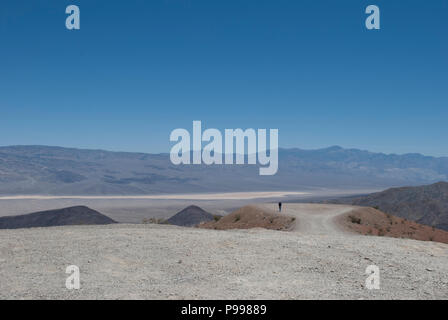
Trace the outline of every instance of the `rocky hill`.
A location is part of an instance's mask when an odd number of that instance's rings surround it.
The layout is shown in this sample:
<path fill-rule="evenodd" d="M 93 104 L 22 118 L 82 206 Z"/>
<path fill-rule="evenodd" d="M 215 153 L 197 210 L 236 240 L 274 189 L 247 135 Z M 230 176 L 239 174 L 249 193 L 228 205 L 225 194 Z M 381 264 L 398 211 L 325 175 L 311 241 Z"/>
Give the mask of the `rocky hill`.
<path fill-rule="evenodd" d="M 372 207 L 376 208 L 386 213 L 390 214 L 444 230 L 448 230 L 448 182 L 439 182 L 434 184 L 415 187 L 409 187 L 393 188 L 380 192 L 358 197 L 350 197 L 327 201 L 333 203 L 341 203 Z"/>
<path fill-rule="evenodd" d="M 112 224 L 116 222 L 110 218 L 96 211 L 84 206 L 77 206 L 60 209 L 51 210 L 32 213 L 23 215 L 0 217 L 0 229 L 13 229 L 39 227 L 61 226 L 70 225 L 95 225 Z"/>
<path fill-rule="evenodd" d="M 203 222 L 213 221 L 214 219 L 213 215 L 205 211 L 201 208 L 197 206 L 191 205 L 184 209 L 179 212 L 165 221 L 164 223 L 181 226 L 185 226 L 190 227 L 195 226 Z"/>

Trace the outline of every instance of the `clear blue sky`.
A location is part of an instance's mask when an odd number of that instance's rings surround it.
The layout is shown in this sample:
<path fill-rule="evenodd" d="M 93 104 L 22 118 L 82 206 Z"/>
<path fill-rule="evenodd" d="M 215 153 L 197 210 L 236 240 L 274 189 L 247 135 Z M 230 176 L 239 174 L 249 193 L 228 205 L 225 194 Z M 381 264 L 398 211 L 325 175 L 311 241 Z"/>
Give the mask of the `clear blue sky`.
<path fill-rule="evenodd" d="M 337 145 L 393 153 L 418 152 L 430 155 L 448 155 L 448 1 L 356 0 L 255 1 L 243 0 L 132 0 L 128 1 L 60 0 L 30 1 L 10 0 L 0 2 L 0 145 L 37 144 L 129 151 L 166 152 L 170 150 L 169 133 L 178 126 L 191 130 L 192 120 L 201 120 L 209 128 L 278 128 L 280 147 L 316 148 Z M 369 31 L 365 28 L 365 7 L 370 4 L 379 5 L 381 12 L 381 30 Z M 70 31 L 65 28 L 65 6 L 77 4 L 81 11 L 81 31 Z"/>

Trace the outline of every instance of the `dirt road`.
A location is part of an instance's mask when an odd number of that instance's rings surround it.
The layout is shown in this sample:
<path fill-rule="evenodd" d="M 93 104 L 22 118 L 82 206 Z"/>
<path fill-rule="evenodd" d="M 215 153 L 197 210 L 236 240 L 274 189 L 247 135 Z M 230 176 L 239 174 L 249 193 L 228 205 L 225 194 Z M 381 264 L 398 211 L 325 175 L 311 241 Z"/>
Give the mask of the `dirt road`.
<path fill-rule="evenodd" d="M 346 205 L 305 204 L 284 203 L 282 207 L 282 212 L 279 214 L 292 216 L 296 218 L 295 228 L 292 231 L 305 235 L 332 235 L 344 233 L 342 229 L 338 227 L 334 220 L 338 216 L 351 211 L 354 207 Z M 276 204 L 263 204 L 258 206 L 266 210 L 277 211 L 278 205 Z"/>

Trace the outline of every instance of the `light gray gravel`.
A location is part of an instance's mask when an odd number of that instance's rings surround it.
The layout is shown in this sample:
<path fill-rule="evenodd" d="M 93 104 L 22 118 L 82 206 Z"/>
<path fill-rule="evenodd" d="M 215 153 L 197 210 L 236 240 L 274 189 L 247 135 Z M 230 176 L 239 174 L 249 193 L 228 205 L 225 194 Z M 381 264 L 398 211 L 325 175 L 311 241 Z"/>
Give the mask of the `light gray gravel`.
<path fill-rule="evenodd" d="M 448 245 L 439 243 L 349 234 L 342 232 L 332 223 L 333 217 L 347 211 L 350 207 L 323 205 L 286 204 L 284 214 L 297 216 L 297 229 L 292 232 L 272 231 L 260 229 L 221 231 L 186 228 L 163 225 L 135 225 L 79 226 L 8 230 L 0 230 L 0 299 L 248 299 L 448 299 Z M 81 289 L 69 290 L 65 288 L 66 267 L 73 264 L 79 266 L 81 274 Z M 380 268 L 381 290 L 365 289 L 366 267 L 373 264 Z"/>

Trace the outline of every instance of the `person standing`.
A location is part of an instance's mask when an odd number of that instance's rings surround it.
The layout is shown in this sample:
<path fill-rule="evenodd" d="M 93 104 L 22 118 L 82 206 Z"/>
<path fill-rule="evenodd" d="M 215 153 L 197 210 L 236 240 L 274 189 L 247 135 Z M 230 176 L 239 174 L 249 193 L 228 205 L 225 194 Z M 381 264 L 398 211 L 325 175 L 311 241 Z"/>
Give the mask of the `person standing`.
<path fill-rule="evenodd" d="M 279 211 L 280 213 L 282 208 L 282 203 L 280 202 L 278 203 Z"/>

